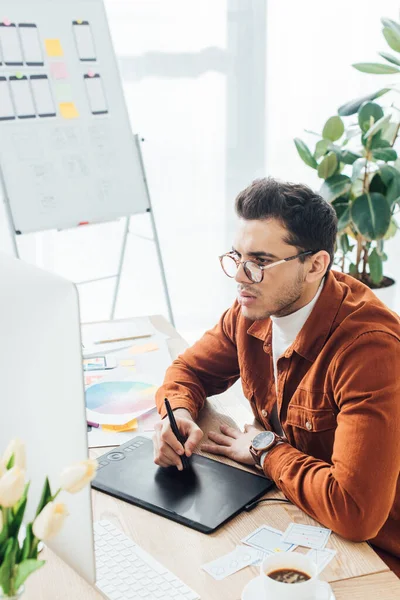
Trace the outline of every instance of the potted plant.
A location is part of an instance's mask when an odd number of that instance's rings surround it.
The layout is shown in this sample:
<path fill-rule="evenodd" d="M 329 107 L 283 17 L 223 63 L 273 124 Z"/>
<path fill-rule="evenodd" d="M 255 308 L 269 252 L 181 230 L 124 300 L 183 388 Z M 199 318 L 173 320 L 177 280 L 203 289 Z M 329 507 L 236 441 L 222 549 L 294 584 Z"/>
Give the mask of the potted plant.
<path fill-rule="evenodd" d="M 48 540 L 56 536 L 61 529 L 68 514 L 66 505 L 55 500 L 62 490 L 72 493 L 78 492 L 94 478 L 98 464 L 92 460 L 83 461 L 67 468 L 61 474 L 60 479 L 61 485 L 57 492 L 52 493 L 47 477 L 34 519 L 24 528 L 22 524 L 28 499 L 29 483 L 25 483 L 25 447 L 19 440 L 13 440 L 0 459 L 0 598 L 11 600 L 18 599 L 23 595 L 26 578 L 46 563 L 40 559 L 40 542 Z"/>
<path fill-rule="evenodd" d="M 394 280 L 384 275 L 383 264 L 387 258 L 384 249 L 384 243 L 396 234 L 398 227 L 396 220 L 400 199 L 400 161 L 395 148 L 400 126 L 400 112 L 393 104 L 386 106 L 382 105 L 380 98 L 396 86 L 388 86 L 371 94 L 346 103 L 338 109 L 338 113 L 327 120 L 317 141 L 313 152 L 299 137 L 294 140 L 299 155 L 308 166 L 316 170 L 319 177 L 323 180 L 320 193 L 334 207 L 338 217 L 338 235 L 335 262 L 343 272 L 347 272 L 376 291 L 394 285 Z M 381 56 L 391 64 L 361 63 L 353 65 L 359 71 L 377 74 L 400 74 L 400 57 L 381 52 Z M 382 19 L 384 37 L 394 51 L 400 54 L 400 24 L 388 19 Z"/>

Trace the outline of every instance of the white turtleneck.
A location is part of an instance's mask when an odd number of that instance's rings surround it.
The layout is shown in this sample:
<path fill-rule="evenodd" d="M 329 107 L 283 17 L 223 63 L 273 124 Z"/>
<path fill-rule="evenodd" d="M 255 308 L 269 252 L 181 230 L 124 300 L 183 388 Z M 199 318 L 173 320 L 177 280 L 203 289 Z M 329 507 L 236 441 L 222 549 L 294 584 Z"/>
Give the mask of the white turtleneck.
<path fill-rule="evenodd" d="M 281 317 L 271 316 L 272 326 L 272 348 L 274 375 L 276 391 L 278 396 L 278 389 L 277 364 L 278 360 L 293 343 L 310 315 L 319 297 L 323 287 L 324 279 L 323 279 L 313 299 L 306 305 L 300 309 L 286 316 Z M 270 417 L 271 423 L 276 433 L 283 435 L 277 412 L 277 405 L 276 402 Z"/>

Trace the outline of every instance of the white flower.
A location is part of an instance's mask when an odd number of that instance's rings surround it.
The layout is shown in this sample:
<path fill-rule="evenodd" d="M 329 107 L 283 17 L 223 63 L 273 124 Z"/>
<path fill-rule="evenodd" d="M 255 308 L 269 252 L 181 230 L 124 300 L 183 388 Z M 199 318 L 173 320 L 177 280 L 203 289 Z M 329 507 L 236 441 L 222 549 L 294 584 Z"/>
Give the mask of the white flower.
<path fill-rule="evenodd" d="M 0 505 L 6 508 L 13 507 L 20 499 L 24 491 L 25 483 L 25 472 L 17 466 L 15 466 L 4 473 L 0 480 Z"/>
<path fill-rule="evenodd" d="M 81 490 L 95 477 L 97 468 L 97 461 L 89 459 L 67 467 L 62 473 L 60 478 L 61 480 L 61 488 L 66 491 L 73 494 L 78 492 Z"/>
<path fill-rule="evenodd" d="M 49 502 L 42 510 L 36 518 L 33 524 L 33 532 L 36 538 L 43 540 L 48 540 L 54 537 L 58 534 L 62 527 L 66 518 L 69 514 L 65 505 L 62 503 Z"/>
<path fill-rule="evenodd" d="M 24 470 L 26 469 L 26 455 L 25 446 L 23 442 L 19 439 L 13 439 L 9 444 L 6 449 L 1 459 L 1 463 L 5 470 L 12 455 L 14 455 L 14 462 L 13 466 L 16 466 Z"/>

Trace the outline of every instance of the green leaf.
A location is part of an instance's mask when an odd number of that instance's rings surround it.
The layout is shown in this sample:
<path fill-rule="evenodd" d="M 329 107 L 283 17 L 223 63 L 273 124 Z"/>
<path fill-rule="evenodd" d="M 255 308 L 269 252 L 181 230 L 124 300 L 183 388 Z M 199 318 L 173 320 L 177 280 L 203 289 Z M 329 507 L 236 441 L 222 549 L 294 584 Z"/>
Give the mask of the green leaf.
<path fill-rule="evenodd" d="M 391 90 L 391 88 L 383 88 L 375 92 L 350 101 L 342 105 L 338 110 L 338 114 L 341 116 L 349 116 L 357 113 L 360 108 L 364 103 L 369 102 L 385 94 Z"/>
<path fill-rule="evenodd" d="M 388 18 L 384 17 L 382 19 L 381 17 L 381 22 L 384 26 L 385 27 L 392 29 L 395 32 L 400 36 L 400 24 Z"/>
<path fill-rule="evenodd" d="M 374 248 L 368 258 L 368 262 L 371 279 L 375 284 L 379 284 L 383 277 L 383 264 L 381 256 L 377 252 L 376 248 Z"/>
<path fill-rule="evenodd" d="M 368 144 L 371 150 L 373 149 L 380 148 L 386 148 L 391 147 L 390 143 L 385 139 L 381 137 L 381 131 L 378 131 L 375 135 L 370 138 L 371 142 L 368 142 L 368 138 L 366 138 L 362 140 L 364 145 Z"/>
<path fill-rule="evenodd" d="M 393 29 L 389 27 L 384 27 L 382 32 L 386 40 L 386 41 L 391 48 L 391 49 L 397 51 L 395 52 L 400 52 L 400 34 L 396 31 Z"/>
<path fill-rule="evenodd" d="M 364 139 L 366 139 L 375 135 L 381 130 L 390 122 L 391 116 L 390 114 L 389 114 L 382 117 L 373 124 L 367 131 L 364 135 Z"/>
<path fill-rule="evenodd" d="M 383 237 L 386 233 L 390 223 L 391 213 L 389 204 L 384 195 L 377 193 L 366 193 L 356 198 L 351 206 L 351 217 L 359 233 L 364 236 L 367 240 L 376 240 Z"/>
<path fill-rule="evenodd" d="M 23 502 L 19 504 L 19 507 L 10 525 L 9 530 L 9 535 L 13 537 L 17 537 L 22 522 L 26 507 L 27 501 L 27 497 Z"/>
<path fill-rule="evenodd" d="M 37 517 L 44 507 L 44 506 L 48 504 L 52 497 L 50 485 L 48 478 L 46 476 L 46 478 L 42 492 L 42 493 L 38 506 L 36 513 Z"/>
<path fill-rule="evenodd" d="M 383 52 L 379 52 L 380 56 L 382 57 L 393 64 L 400 66 L 400 60 L 398 59 L 394 56 L 390 54 Z"/>
<path fill-rule="evenodd" d="M 342 250 L 344 254 L 347 254 L 351 249 L 351 247 L 349 243 L 349 239 L 347 234 L 343 234 L 341 235 L 340 236 L 340 245 Z"/>
<path fill-rule="evenodd" d="M 339 154 L 340 160 L 342 163 L 352 165 L 354 162 L 360 158 L 362 158 L 361 155 L 360 155 L 348 150 L 341 150 Z"/>
<path fill-rule="evenodd" d="M 384 115 L 383 109 L 379 104 L 372 102 L 367 102 L 362 104 L 358 112 L 358 122 L 361 129 L 363 133 L 367 132 L 373 124 L 380 120 Z"/>
<path fill-rule="evenodd" d="M 22 586 L 28 577 L 34 572 L 40 568 L 45 564 L 44 560 L 27 559 L 20 563 L 17 568 L 16 575 L 15 584 L 15 588 L 18 589 Z"/>
<path fill-rule="evenodd" d="M 396 222 L 394 218 L 392 218 L 388 229 L 384 237 L 383 238 L 384 240 L 388 240 L 394 237 L 397 233 L 398 227 Z"/>
<path fill-rule="evenodd" d="M 353 167 L 352 171 L 351 180 L 354 182 L 359 178 L 367 162 L 365 158 L 361 158 L 357 160 L 353 163 Z"/>
<path fill-rule="evenodd" d="M 330 143 L 330 141 L 326 139 L 323 139 L 318 141 L 315 147 L 314 157 L 317 161 L 320 158 L 325 155 L 328 150 Z"/>
<path fill-rule="evenodd" d="M 394 122 L 390 122 L 384 129 L 381 133 L 382 138 L 383 138 L 391 144 L 389 145 L 391 145 L 396 135 L 398 127 L 398 123 Z"/>
<path fill-rule="evenodd" d="M 323 196 L 326 201 L 331 202 L 337 198 L 346 194 L 349 192 L 351 185 L 351 180 L 347 175 L 337 174 L 339 175 L 334 175 L 325 180 L 320 190 L 321 195 Z"/>
<path fill-rule="evenodd" d="M 387 162 L 389 161 L 393 161 L 397 159 L 397 155 L 396 151 L 392 148 L 377 148 L 372 151 L 372 155 L 374 159 L 378 160 L 382 160 Z"/>
<path fill-rule="evenodd" d="M 9 459 L 8 464 L 7 462 L 6 469 L 8 470 L 14 467 L 14 462 L 15 458 L 14 453 L 13 453 Z"/>
<path fill-rule="evenodd" d="M 333 175 L 336 170 L 338 163 L 336 155 L 334 152 L 329 152 L 322 160 L 318 167 L 318 176 L 321 178 L 326 179 Z"/>
<path fill-rule="evenodd" d="M 380 174 L 382 179 L 384 183 L 387 187 L 386 198 L 388 203 L 391 208 L 394 204 L 400 196 L 400 171 L 389 165 L 385 165 L 380 168 Z"/>
<path fill-rule="evenodd" d="M 349 266 L 349 274 L 353 276 L 353 277 L 357 277 L 358 273 L 358 271 L 356 265 L 353 263 L 352 262 Z"/>
<path fill-rule="evenodd" d="M 308 147 L 301 139 L 295 137 L 294 141 L 297 150 L 300 156 L 305 163 L 306 164 L 311 167 L 315 169 L 318 167 L 317 163 L 315 159 L 312 155 Z"/>
<path fill-rule="evenodd" d="M 370 183 L 369 188 L 369 193 L 374 192 L 379 193 L 385 196 L 386 196 L 387 191 L 387 187 L 383 181 L 379 171 L 373 176 L 373 177 Z"/>
<path fill-rule="evenodd" d="M 400 71 L 397 67 L 392 66 L 381 63 L 354 63 L 352 66 L 356 69 L 361 72 L 372 74 L 390 74 L 399 73 Z"/>
<path fill-rule="evenodd" d="M 350 206 L 347 202 L 347 204 L 339 204 L 335 205 L 335 209 L 337 214 L 338 219 L 338 223 L 337 225 L 338 231 L 342 231 L 346 229 L 350 223 L 351 218 L 350 211 Z"/>
<path fill-rule="evenodd" d="M 323 139 L 326 139 L 334 142 L 342 136 L 344 132 L 344 124 L 340 116 L 334 116 L 329 118 L 325 124 L 323 130 L 322 135 Z"/>
<path fill-rule="evenodd" d="M 30 552 L 34 536 L 32 530 L 32 522 L 27 525 L 26 531 L 26 535 L 23 544 L 21 552 L 21 556 L 20 561 L 24 560 L 28 558 L 30 558 Z"/>
<path fill-rule="evenodd" d="M 18 548 L 18 543 L 17 539 L 13 538 L 9 538 L 7 545 L 4 559 L 0 568 L 0 584 L 5 594 L 9 594 L 11 590 L 12 578 L 13 569 L 15 564 L 16 555 Z"/>

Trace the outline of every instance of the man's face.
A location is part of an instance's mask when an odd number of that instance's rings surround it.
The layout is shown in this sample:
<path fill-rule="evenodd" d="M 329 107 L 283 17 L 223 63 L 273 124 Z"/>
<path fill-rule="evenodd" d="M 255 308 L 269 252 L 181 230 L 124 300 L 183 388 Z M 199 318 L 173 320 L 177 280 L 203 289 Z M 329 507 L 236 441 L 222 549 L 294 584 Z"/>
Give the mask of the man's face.
<path fill-rule="evenodd" d="M 292 313 L 301 306 L 301 299 L 305 284 L 305 278 L 307 271 L 307 266 L 298 259 L 264 270 L 262 283 L 253 283 L 246 275 L 241 264 L 235 278 L 238 284 L 238 299 L 245 317 L 254 320 L 261 320 L 271 315 L 282 316 Z M 281 223 L 275 219 L 261 220 L 248 220 L 240 219 L 239 226 L 233 247 L 240 261 L 251 260 L 262 266 L 300 253 L 299 249 L 286 243 L 284 239 L 287 235 L 287 231 Z"/>

